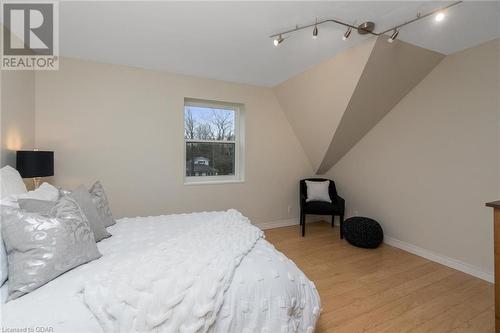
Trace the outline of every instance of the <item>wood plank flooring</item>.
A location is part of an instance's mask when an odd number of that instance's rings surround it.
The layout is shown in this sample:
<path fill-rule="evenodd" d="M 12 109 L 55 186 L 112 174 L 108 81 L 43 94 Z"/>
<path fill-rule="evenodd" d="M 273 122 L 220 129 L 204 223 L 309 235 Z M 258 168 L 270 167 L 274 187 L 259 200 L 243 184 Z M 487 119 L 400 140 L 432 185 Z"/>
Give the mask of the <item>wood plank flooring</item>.
<path fill-rule="evenodd" d="M 339 227 L 331 228 L 327 222 L 308 223 L 305 238 L 300 237 L 299 226 L 279 228 L 265 231 L 267 240 L 296 263 L 316 285 L 321 297 L 323 310 L 317 326 L 316 333 L 341 332 L 494 332 L 494 289 L 492 284 L 466 274 L 390 246 L 384 245 L 374 250 L 356 248 L 339 239 Z"/>

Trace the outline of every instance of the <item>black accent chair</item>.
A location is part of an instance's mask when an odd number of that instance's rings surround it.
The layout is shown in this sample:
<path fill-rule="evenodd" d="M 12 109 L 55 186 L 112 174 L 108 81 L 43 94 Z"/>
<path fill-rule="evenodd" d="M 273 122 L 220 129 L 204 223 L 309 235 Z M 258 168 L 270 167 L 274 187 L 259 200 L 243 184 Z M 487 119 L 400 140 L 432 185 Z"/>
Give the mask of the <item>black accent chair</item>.
<path fill-rule="evenodd" d="M 345 200 L 337 194 L 336 187 L 334 181 L 328 179 L 318 178 L 308 178 L 300 181 L 300 224 L 302 227 L 302 236 L 305 237 L 305 218 L 306 214 L 323 215 L 330 215 L 332 218 L 332 227 L 334 227 L 334 218 L 337 214 L 340 218 L 340 236 L 343 240 L 343 227 L 345 207 Z M 307 187 L 305 181 L 330 181 L 329 189 L 329 193 L 332 203 L 321 201 L 312 201 L 306 202 L 307 194 Z"/>

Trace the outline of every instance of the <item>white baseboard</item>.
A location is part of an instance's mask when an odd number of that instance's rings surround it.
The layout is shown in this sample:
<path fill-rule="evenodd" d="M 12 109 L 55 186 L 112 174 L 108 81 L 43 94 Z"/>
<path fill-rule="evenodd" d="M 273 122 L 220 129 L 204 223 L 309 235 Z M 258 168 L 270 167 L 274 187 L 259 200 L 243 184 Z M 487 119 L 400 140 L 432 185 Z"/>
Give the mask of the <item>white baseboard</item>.
<path fill-rule="evenodd" d="M 277 228 L 282 227 L 290 226 L 299 224 L 299 218 L 292 218 L 290 219 L 278 220 L 254 224 L 262 230 Z"/>
<path fill-rule="evenodd" d="M 491 272 L 486 272 L 479 268 L 456 259 L 451 258 L 434 252 L 400 240 L 390 237 L 384 236 L 384 243 L 422 257 L 449 267 L 484 280 L 489 282 L 494 283 L 494 274 Z"/>

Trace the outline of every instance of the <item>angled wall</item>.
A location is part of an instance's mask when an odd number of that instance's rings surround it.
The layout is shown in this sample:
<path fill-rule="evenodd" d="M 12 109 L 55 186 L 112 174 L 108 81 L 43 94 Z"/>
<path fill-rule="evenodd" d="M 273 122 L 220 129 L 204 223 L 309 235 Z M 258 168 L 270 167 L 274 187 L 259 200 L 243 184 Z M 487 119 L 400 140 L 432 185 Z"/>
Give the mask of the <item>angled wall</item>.
<path fill-rule="evenodd" d="M 351 97 L 348 105 L 337 128 L 320 166 L 317 170 L 318 174 L 324 174 L 334 165 L 407 94 L 443 59 L 444 55 L 397 40 L 389 44 L 384 36 L 377 39 L 358 83 Z"/>
<path fill-rule="evenodd" d="M 273 90 L 293 129 L 304 149 L 315 172 L 319 167 L 332 140 L 333 136 L 358 82 L 375 43 L 373 38 L 357 46 L 343 52 L 335 57 L 308 70 L 276 86 Z"/>

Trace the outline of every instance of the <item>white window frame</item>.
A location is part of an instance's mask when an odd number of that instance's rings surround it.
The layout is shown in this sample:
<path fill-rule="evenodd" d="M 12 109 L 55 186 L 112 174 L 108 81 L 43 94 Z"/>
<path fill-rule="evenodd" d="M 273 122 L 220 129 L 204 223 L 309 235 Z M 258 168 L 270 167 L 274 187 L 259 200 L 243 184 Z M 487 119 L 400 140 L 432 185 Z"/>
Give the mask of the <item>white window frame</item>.
<path fill-rule="evenodd" d="M 234 127 L 235 141 L 205 140 L 194 140 L 185 138 L 185 132 L 183 131 L 183 164 L 182 170 L 183 170 L 184 185 L 218 184 L 231 183 L 239 183 L 244 182 L 245 167 L 244 152 L 245 145 L 244 144 L 244 105 L 239 103 L 234 103 L 196 99 L 190 98 L 185 98 L 183 110 L 183 128 L 184 130 L 185 112 L 185 108 L 190 106 L 230 110 L 235 112 L 235 122 Z M 186 142 L 205 143 L 235 143 L 235 175 L 211 176 L 186 176 Z"/>

